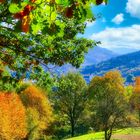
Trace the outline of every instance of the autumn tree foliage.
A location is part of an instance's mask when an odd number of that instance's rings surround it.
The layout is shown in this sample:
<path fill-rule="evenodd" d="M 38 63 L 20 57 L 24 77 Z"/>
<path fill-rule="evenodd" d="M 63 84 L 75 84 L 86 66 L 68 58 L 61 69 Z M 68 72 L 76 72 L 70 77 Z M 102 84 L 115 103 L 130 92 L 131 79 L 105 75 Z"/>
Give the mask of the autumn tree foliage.
<path fill-rule="evenodd" d="M 140 77 L 136 77 L 135 80 L 134 89 L 133 90 L 133 94 L 130 99 L 130 103 L 133 109 L 138 112 L 138 116 L 139 122 L 140 124 Z"/>
<path fill-rule="evenodd" d="M 119 72 L 117 71 L 111 71 L 107 73 L 102 77 L 96 76 L 91 80 L 89 87 L 89 90 L 91 102 L 91 108 L 90 108 L 93 113 L 92 117 L 93 121 L 92 124 L 95 129 L 104 131 L 105 140 L 110 140 L 112 134 L 113 128 L 122 126 L 121 127 L 126 124 L 126 114 L 127 106 L 124 93 L 125 90 L 124 85 L 124 81 Z"/>
<path fill-rule="evenodd" d="M 39 139 L 41 134 L 42 134 L 43 130 L 46 130 L 49 126 L 52 121 L 53 121 L 53 117 L 52 110 L 50 103 L 46 96 L 41 90 L 36 87 L 32 85 L 26 89 L 26 90 L 21 93 L 21 98 L 26 109 L 27 121 L 28 127 L 28 133 L 26 139 Z"/>
<path fill-rule="evenodd" d="M 130 101 L 133 95 L 134 91 L 134 87 L 131 85 L 129 85 L 125 87 L 125 98 L 127 102 L 129 105 L 130 106 L 131 106 L 130 103 Z"/>
<path fill-rule="evenodd" d="M 18 95 L 14 93 L 10 93 L 0 92 L 0 139 L 5 140 L 9 140 L 22 139 L 26 137 L 27 131 L 26 126 L 27 128 L 26 121 L 26 116 L 25 109 Z"/>
<path fill-rule="evenodd" d="M 134 90 L 135 93 L 140 94 L 140 77 L 136 77 L 135 79 Z"/>
<path fill-rule="evenodd" d="M 134 92 L 132 96 L 131 97 L 130 102 L 131 108 L 134 110 L 132 111 L 136 111 L 138 116 L 139 124 L 140 122 L 140 94 L 138 94 Z"/>

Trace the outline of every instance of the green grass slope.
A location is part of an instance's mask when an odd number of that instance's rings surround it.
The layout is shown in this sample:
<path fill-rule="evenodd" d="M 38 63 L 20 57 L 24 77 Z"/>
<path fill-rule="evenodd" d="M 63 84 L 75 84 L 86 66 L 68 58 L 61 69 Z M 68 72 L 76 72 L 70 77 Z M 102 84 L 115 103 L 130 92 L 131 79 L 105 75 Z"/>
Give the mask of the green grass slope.
<path fill-rule="evenodd" d="M 94 133 L 83 135 L 81 136 L 68 139 L 66 140 L 103 140 L 104 138 L 104 133 L 102 132 L 96 132 L 98 133 Z M 113 132 L 113 134 L 126 135 L 131 135 L 129 134 L 134 135 L 139 135 L 140 137 L 140 127 L 136 127 L 138 128 L 133 128 L 121 129 Z"/>

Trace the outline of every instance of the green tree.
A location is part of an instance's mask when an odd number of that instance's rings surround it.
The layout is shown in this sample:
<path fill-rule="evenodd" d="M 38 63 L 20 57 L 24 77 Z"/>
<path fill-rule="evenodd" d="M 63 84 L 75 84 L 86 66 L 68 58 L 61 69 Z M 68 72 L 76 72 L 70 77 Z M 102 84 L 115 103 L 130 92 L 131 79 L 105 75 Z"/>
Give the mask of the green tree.
<path fill-rule="evenodd" d="M 133 109 L 134 110 L 138 112 L 138 116 L 139 122 L 140 124 L 140 77 L 136 77 L 135 82 L 134 88 L 133 91 L 133 95 L 131 96 L 130 103 Z"/>
<path fill-rule="evenodd" d="M 124 86 L 123 79 L 118 71 L 112 71 L 107 73 L 102 77 L 97 77 L 99 76 L 94 77 L 90 83 L 89 88 L 90 95 L 91 99 L 91 111 L 93 111 L 92 117 L 93 121 L 93 126 L 98 130 L 103 130 L 105 133 L 105 140 L 110 140 L 112 133 L 114 127 L 118 127 L 124 124 L 125 123 L 126 115 L 126 107 L 124 93 Z"/>
<path fill-rule="evenodd" d="M 129 85 L 125 87 L 125 95 L 124 93 L 125 97 L 125 98 L 128 104 L 130 104 L 130 101 L 133 95 L 134 91 L 134 87 L 131 85 Z"/>
<path fill-rule="evenodd" d="M 138 114 L 138 120 L 140 124 L 140 93 L 137 93 L 133 92 L 133 94 L 130 99 L 130 104 L 133 112 L 136 111 L 137 116 Z"/>
<path fill-rule="evenodd" d="M 94 16 L 91 10 L 91 4 L 100 4 L 104 2 L 104 0 L 76 0 L 78 1 L 70 0 L 45 0 L 26 0 L 20 1 L 14 0 L 10 1 L 6 0 L 2 0 L 0 3 L 0 58 L 3 63 L 8 66 L 11 70 L 16 71 L 17 77 L 24 77 L 26 71 L 32 71 L 31 69 L 36 70 L 39 64 L 45 65 L 50 63 L 62 66 L 65 63 L 70 63 L 74 66 L 78 67 L 83 61 L 84 53 L 86 53 L 90 47 L 96 44 L 96 43 L 86 39 L 77 37 L 77 33 L 83 33 L 86 26 L 86 21 L 91 21 L 95 20 Z"/>
<path fill-rule="evenodd" d="M 79 120 L 84 109 L 86 104 L 87 98 L 88 95 L 86 91 L 87 87 L 86 83 L 82 76 L 80 74 L 76 73 L 68 73 L 67 75 L 63 75 L 58 81 L 58 85 L 55 92 L 54 93 L 54 98 L 55 104 L 54 106 L 56 110 L 63 118 L 64 120 L 65 118 L 67 122 L 70 123 L 71 129 L 71 136 L 73 137 L 75 133 L 75 129 L 78 123 L 78 119 Z"/>

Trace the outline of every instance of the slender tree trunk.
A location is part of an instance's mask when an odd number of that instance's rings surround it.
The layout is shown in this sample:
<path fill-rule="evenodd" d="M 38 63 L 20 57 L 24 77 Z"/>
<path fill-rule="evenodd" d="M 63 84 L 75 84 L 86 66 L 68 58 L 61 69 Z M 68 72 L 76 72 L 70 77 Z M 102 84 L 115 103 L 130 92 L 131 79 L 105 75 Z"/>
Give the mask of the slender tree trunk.
<path fill-rule="evenodd" d="M 109 132 L 108 136 L 108 140 L 112 139 L 111 138 L 112 132 Z"/>
<path fill-rule="evenodd" d="M 75 127 L 74 120 L 71 120 L 71 136 L 74 137 L 75 133 Z"/>
<path fill-rule="evenodd" d="M 105 135 L 104 133 L 105 140 L 110 140 L 111 139 L 112 131 L 108 132 L 108 130 L 105 130 Z"/>
<path fill-rule="evenodd" d="M 27 134 L 25 138 L 22 139 L 24 140 L 29 140 L 30 135 L 34 130 L 35 129 L 39 126 L 37 125 L 33 127 Z"/>
<path fill-rule="evenodd" d="M 107 131 L 106 129 L 104 134 L 105 140 L 109 140 L 107 138 Z"/>

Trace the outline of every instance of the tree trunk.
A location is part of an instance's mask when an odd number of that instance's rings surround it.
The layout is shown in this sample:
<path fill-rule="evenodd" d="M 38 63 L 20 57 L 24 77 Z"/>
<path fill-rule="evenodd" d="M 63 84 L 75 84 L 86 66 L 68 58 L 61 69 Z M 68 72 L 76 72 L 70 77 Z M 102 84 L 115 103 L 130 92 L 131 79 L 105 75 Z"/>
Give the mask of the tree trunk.
<path fill-rule="evenodd" d="M 104 135 L 105 139 L 106 140 L 108 140 L 107 130 L 105 130 L 105 135 L 104 133 L 105 137 Z"/>
<path fill-rule="evenodd" d="M 34 130 L 35 129 L 39 126 L 37 125 L 33 127 L 27 134 L 25 138 L 22 139 L 24 140 L 29 140 L 30 135 Z"/>
<path fill-rule="evenodd" d="M 71 122 L 71 136 L 74 137 L 75 131 L 75 127 L 73 119 Z"/>
<path fill-rule="evenodd" d="M 112 131 L 108 132 L 108 130 L 105 130 L 105 135 L 104 133 L 105 140 L 110 140 L 111 139 Z"/>

